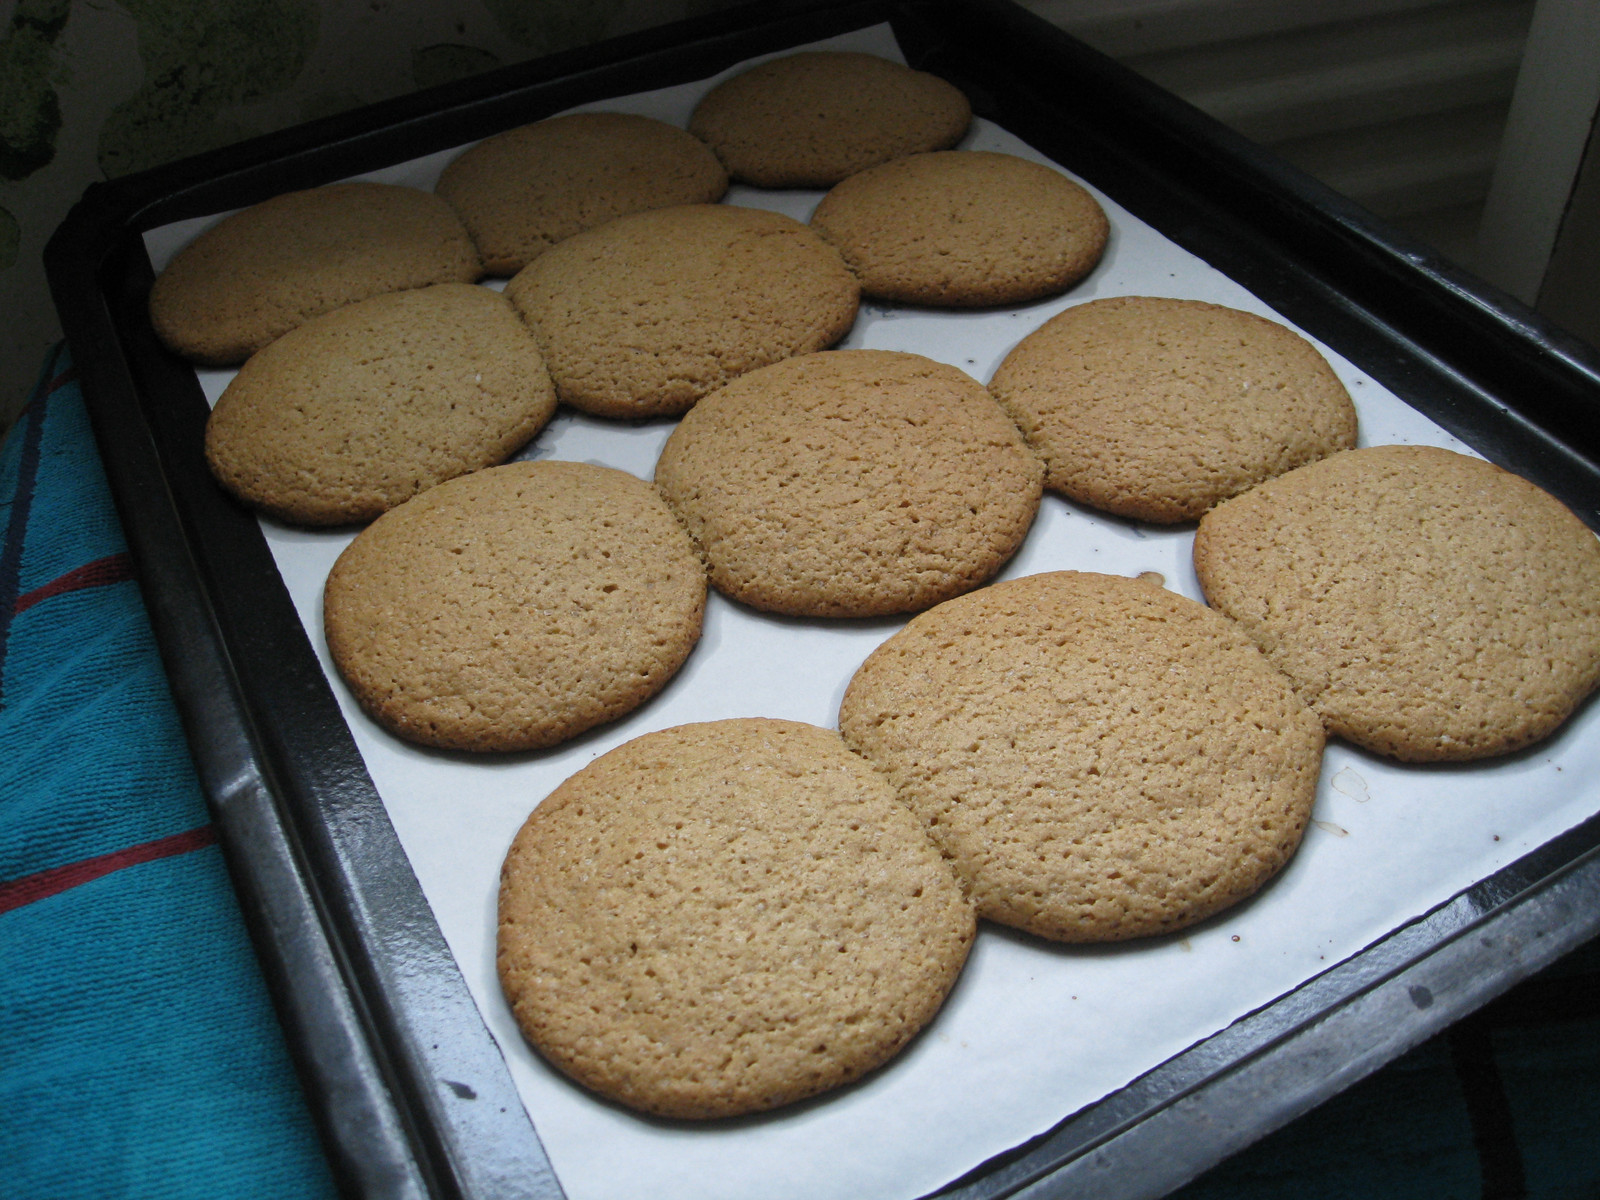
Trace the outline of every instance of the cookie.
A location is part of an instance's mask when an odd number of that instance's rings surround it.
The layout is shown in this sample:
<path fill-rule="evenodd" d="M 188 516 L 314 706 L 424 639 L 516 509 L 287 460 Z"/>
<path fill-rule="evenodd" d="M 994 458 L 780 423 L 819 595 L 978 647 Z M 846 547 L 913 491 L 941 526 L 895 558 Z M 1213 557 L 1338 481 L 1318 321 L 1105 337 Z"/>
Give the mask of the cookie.
<path fill-rule="evenodd" d="M 771 1109 L 849 1083 L 891 1058 L 934 1016 L 962 967 L 974 934 L 973 912 L 948 864 L 880 778 L 829 730 L 787 721 L 744 719 L 683 726 L 645 735 L 600 757 L 544 798 L 516 836 L 502 868 L 497 966 L 504 993 L 525 1036 L 551 1063 L 590 1090 L 646 1113 L 679 1118 L 725 1117 Z"/>
<path fill-rule="evenodd" d="M 512 275 L 553 244 L 580 231 L 633 212 L 668 206 L 719 201 L 729 185 L 726 171 L 704 143 L 681 129 L 644 116 L 609 112 L 585 112 L 559 116 L 501 133 L 476 144 L 445 167 L 434 190 L 457 211 L 475 242 L 489 274 Z"/>
<path fill-rule="evenodd" d="M 899 158 L 851 176 L 830 190 L 814 211 L 810 224 L 838 249 L 861 283 L 863 295 L 888 302 L 950 307 L 970 307 L 1018 304 L 1061 293 L 1087 275 L 1101 258 L 1110 230 L 1102 206 L 1083 188 L 1054 169 L 1009 154 L 972 151 L 946 151 Z"/>
<path fill-rule="evenodd" d="M 971 122 L 971 104 L 959 89 L 937 77 L 876 56 L 851 52 L 804 52 L 762 63 L 717 85 L 702 98 L 691 116 L 688 131 L 707 142 L 737 181 L 768 188 L 830 187 L 853 173 L 903 155 L 950 148 L 964 136 Z"/>
<path fill-rule="evenodd" d="M 562 401 L 599 416 L 630 418 L 678 415 L 688 410 L 700 397 L 744 373 L 793 355 L 823 349 L 844 336 L 855 322 L 859 286 L 836 252 L 804 224 L 774 212 L 726 205 L 690 205 L 633 214 L 572 237 L 552 247 L 511 280 L 506 291 L 535 332 Z"/>
<path fill-rule="evenodd" d="M 916 611 L 977 586 L 994 575 L 1022 543 L 1040 503 L 1042 466 L 983 387 L 958 369 L 914 354 L 851 349 L 800 356 L 750 373 L 703 399 L 669 436 L 655 470 L 657 485 L 700 547 L 717 590 L 757 608 L 794 615 L 857 617 Z"/>
<path fill-rule="evenodd" d="M 980 916 L 1067 943 L 1111 941 L 1171 932 L 1210 916 L 1254 893 L 1291 859 L 1312 809 L 1323 750 L 1323 728 L 1240 629 L 1216 612 L 1144 580 L 1059 571 L 999 583 L 922 613 L 870 655 L 848 685 L 838 720 L 845 741 L 883 771 L 903 801 L 918 813 L 968 884 Z"/>
<path fill-rule="evenodd" d="M 633 710 L 660 690 L 684 662 L 699 637 L 706 588 L 703 569 L 685 532 L 650 485 L 623 472 L 585 464 L 538 460 L 492 467 L 436 485 L 375 520 L 339 556 L 324 588 L 324 624 L 330 656 L 358 701 L 374 720 L 400 737 L 429 746 L 472 751 L 511 751 L 548 747 Z"/>
<path fill-rule="evenodd" d="M 1174 523 L 1196 520 L 1217 503 L 1281 473 L 1355 445 L 1358 420 L 1347 391 L 1315 347 L 1286 326 L 1239 310 L 1192 300 L 1131 296 L 1091 301 L 1065 310 L 1022 340 L 995 370 L 990 388 L 1047 464 L 1046 486 L 1085 505 L 1145 522 Z"/>
<path fill-rule="evenodd" d="M 295 524 L 318 525 L 365 522 L 443 480 L 502 462 L 545 426 L 556 408 L 554 389 L 530 331 L 502 295 L 470 284 L 443 284 L 370 298 L 323 315 L 290 331 L 250 357 L 225 389 L 207 423 L 205 453 L 212 474 L 235 496 L 273 516 Z"/>
<path fill-rule="evenodd" d="M 148 308 L 155 333 L 172 350 L 196 362 L 217 366 L 234 365 L 289 330 L 315 316 L 371 296 L 443 282 L 473 282 L 483 273 L 468 232 L 444 200 L 415 188 L 354 181 L 280 195 L 225 218 L 177 253 L 153 284 Z"/>
<path fill-rule="evenodd" d="M 1475 760 L 1517 750 L 1549 736 L 1600 682 L 1600 541 L 1574 514 L 1533 484 L 1481 460 L 1430 446 L 1379 446 L 1340 454 L 1282 476 L 1218 506 L 1200 522 L 1194 543 L 1194 564 L 1208 602 L 1237 621 L 1287 675 L 1332 734 L 1381 755 L 1414 762 Z"/>

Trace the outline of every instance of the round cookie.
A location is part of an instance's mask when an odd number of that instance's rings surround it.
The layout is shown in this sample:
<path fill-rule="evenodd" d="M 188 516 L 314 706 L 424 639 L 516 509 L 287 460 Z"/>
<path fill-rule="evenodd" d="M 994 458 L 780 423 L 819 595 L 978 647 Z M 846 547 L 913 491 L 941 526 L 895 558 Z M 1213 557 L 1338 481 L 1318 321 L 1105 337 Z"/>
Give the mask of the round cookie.
<path fill-rule="evenodd" d="M 562 784 L 534 810 L 510 847 L 501 876 L 498 970 L 504 993 L 525 1036 L 551 1063 L 588 1088 L 646 1113 L 679 1118 L 725 1117 L 771 1109 L 849 1083 L 891 1058 L 934 1016 L 962 967 L 975 933 L 973 912 L 948 864 L 884 782 L 829 730 L 787 721 L 744 719 L 683 726 L 645 735 L 605 754 Z"/>
<path fill-rule="evenodd" d="M 814 211 L 810 224 L 837 248 L 861 282 L 863 295 L 890 302 L 952 307 L 1017 304 L 1060 293 L 1087 275 L 1101 258 L 1110 228 L 1100 204 L 1083 188 L 1054 169 L 1008 154 L 973 151 L 946 151 L 899 158 L 851 176 L 830 190 Z"/>
<path fill-rule="evenodd" d="M 324 626 L 333 661 L 366 712 L 392 733 L 423 745 L 462 750 L 507 751 L 548 747 L 631 711 L 660 690 L 683 663 L 699 637 L 706 589 L 703 568 L 686 534 L 650 485 L 621 471 L 580 463 L 536 461 L 495 466 L 437 485 L 378 518 L 344 550 L 330 573 L 324 591 Z"/>
<path fill-rule="evenodd" d="M 457 211 L 480 251 L 488 273 L 513 275 L 551 245 L 577 232 L 633 212 L 668 206 L 719 201 L 728 187 L 727 173 L 705 143 L 672 125 L 639 115 L 607 112 L 565 114 L 501 133 L 476 144 L 445 167 L 434 190 Z"/>
<path fill-rule="evenodd" d="M 1131 296 L 1091 301 L 1063 311 L 1020 342 L 994 372 L 989 387 L 1047 463 L 1046 486 L 1088 506 L 1143 521 L 1166 524 L 1196 520 L 1215 504 L 1278 474 L 1355 445 L 1358 419 L 1346 389 L 1313 345 L 1286 327 L 1250 313 L 1194 300 Z"/>
<path fill-rule="evenodd" d="M 444 200 L 415 188 L 357 181 L 286 193 L 230 215 L 178 252 L 153 283 L 148 310 L 157 335 L 172 351 L 209 365 L 233 365 L 309 318 L 378 294 L 446 282 L 474 282 L 482 273 L 479 257 L 465 228 Z"/>
<path fill-rule="evenodd" d="M 859 286 L 835 250 L 803 224 L 774 212 L 726 205 L 690 205 L 633 214 L 574 236 L 552 247 L 511 280 L 506 291 L 535 332 L 562 401 L 596 415 L 627 418 L 681 415 L 701 396 L 749 371 L 793 355 L 824 349 L 845 335 L 853 325 L 859 300 Z"/>
<path fill-rule="evenodd" d="M 1223 616 L 1145 580 L 1059 571 L 1000 583 L 922 613 L 869 657 L 847 687 L 838 722 L 845 741 L 881 770 L 961 872 L 983 917 L 1065 942 L 1110 941 L 1170 932 L 1205 918 L 1254 893 L 1292 857 L 1312 809 L 1323 748 L 1322 726 L 1255 646 Z"/>
<path fill-rule="evenodd" d="M 501 294 L 471 284 L 442 284 L 370 298 L 323 315 L 290 331 L 250 357 L 225 389 L 207 423 L 205 452 L 213 476 L 240 499 L 284 521 L 312 525 L 366 522 L 438 482 L 503 461 L 532 438 L 556 410 L 554 389 L 530 331 Z"/>
<path fill-rule="evenodd" d="M 1199 523 L 1194 549 L 1195 571 L 1210 603 L 1236 620 L 1286 674 L 1332 734 L 1380 754 L 1413 762 L 1473 760 L 1514 751 L 1550 735 L 1600 681 L 1600 541 L 1575 515 L 1538 487 L 1482 460 L 1428 446 L 1379 446 L 1340 454 L 1282 476 L 1219 506 Z"/>
<path fill-rule="evenodd" d="M 983 386 L 956 368 L 909 353 L 851 349 L 799 356 L 750 373 L 703 399 L 669 436 L 655 470 L 656 484 L 684 522 L 708 563 L 712 583 L 723 593 L 757 608 L 794 615 L 857 617 L 916 611 L 978 586 L 994 575 L 1022 543 L 1040 503 L 1042 467 Z"/>
<path fill-rule="evenodd" d="M 959 141 L 971 123 L 971 107 L 963 92 L 940 78 L 871 54 L 826 51 L 800 53 L 762 63 L 717 85 L 702 98 L 690 118 L 689 131 L 709 144 L 736 180 L 763 188 L 829 187 L 856 172 L 903 155 L 945 149 Z"/>

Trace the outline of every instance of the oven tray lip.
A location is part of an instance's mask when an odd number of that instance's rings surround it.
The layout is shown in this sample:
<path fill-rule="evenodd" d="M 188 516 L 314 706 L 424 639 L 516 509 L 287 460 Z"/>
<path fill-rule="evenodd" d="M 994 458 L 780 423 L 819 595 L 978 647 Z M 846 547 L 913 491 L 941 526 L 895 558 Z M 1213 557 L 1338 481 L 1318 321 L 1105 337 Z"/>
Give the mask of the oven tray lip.
<path fill-rule="evenodd" d="M 199 452 L 208 408 L 189 370 L 156 345 L 143 312 L 151 274 L 142 231 L 413 158 L 588 101 L 702 78 L 746 58 L 888 21 L 912 64 L 960 83 L 984 115 L 1092 182 L 1175 242 L 1210 262 L 1487 457 L 1536 481 L 1600 529 L 1600 358 L 1593 349 L 1218 124 L 1006 0 L 783 0 L 692 19 L 382 103 L 90 188 L 45 248 L 45 264 L 189 743 L 270 987 L 335 1173 L 346 1193 L 374 1197 L 561 1197 L 561 1187 L 417 883 L 252 517 L 211 486 Z M 1033 1139 L 940 1190 L 940 1196 L 1158 1196 L 1332 1095 L 1600 931 L 1600 817 L 1587 821 Z"/>

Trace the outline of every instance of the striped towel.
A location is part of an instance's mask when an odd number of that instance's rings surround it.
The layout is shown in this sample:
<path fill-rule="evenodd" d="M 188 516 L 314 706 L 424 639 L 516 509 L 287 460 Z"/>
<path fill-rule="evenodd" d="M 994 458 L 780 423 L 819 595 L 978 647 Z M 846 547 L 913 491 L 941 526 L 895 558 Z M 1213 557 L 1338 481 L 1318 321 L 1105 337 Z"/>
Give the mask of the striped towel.
<path fill-rule="evenodd" d="M 67 352 L 55 351 L 27 409 L 0 449 L 0 1032 L 0 1194 L 22 1200 L 123 1197 L 331 1197 L 335 1191 L 246 935 L 171 700 Z"/>

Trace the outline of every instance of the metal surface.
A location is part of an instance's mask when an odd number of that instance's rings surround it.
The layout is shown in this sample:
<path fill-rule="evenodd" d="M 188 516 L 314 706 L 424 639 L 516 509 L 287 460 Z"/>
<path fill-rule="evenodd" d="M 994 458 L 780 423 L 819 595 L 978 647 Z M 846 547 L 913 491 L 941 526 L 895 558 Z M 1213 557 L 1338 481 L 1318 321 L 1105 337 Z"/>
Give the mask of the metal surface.
<path fill-rule="evenodd" d="M 1593 352 L 1151 85 L 1008 3 L 963 3 L 791 3 L 755 5 L 505 70 L 271 136 L 90 190 L 48 246 L 45 261 L 197 764 L 261 956 L 336 1172 L 348 1194 L 377 1197 L 560 1197 L 561 1188 L 416 882 L 252 517 L 211 486 L 199 451 L 208 407 L 191 370 L 158 347 L 143 310 L 151 275 L 140 231 L 423 155 L 590 100 L 701 78 L 747 57 L 890 19 L 911 62 L 966 88 L 977 108 L 1257 294 L 1484 454 L 1543 484 L 1600 528 L 1600 380 Z M 1600 928 L 1600 828 L 1593 820 L 1340 965 L 939 1193 L 954 1196 L 1157 1196 L 1359 1078 Z"/>

